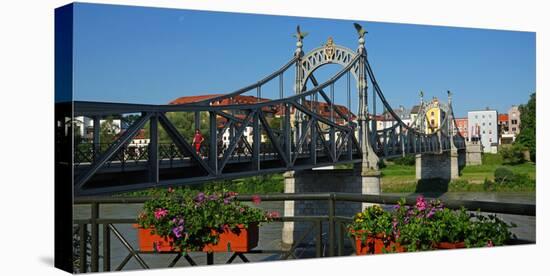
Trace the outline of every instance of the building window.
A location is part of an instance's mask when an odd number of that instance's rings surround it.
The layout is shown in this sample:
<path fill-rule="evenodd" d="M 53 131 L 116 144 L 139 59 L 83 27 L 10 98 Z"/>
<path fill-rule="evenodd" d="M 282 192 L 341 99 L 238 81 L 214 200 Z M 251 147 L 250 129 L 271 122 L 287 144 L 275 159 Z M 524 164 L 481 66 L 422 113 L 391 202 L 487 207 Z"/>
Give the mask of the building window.
<path fill-rule="evenodd" d="M 484 123 L 483 121 L 482 126 L 485 126 L 485 122 Z"/>
<path fill-rule="evenodd" d="M 515 133 L 516 129 L 515 126 L 514 128 L 513 126 L 512 131 L 514 131 Z"/>
<path fill-rule="evenodd" d="M 475 119 L 478 119 L 478 115 L 475 115 Z"/>
<path fill-rule="evenodd" d="M 485 130 L 481 133 L 485 134 Z"/>
<path fill-rule="evenodd" d="M 487 124 L 490 126 L 493 124 L 490 122 Z"/>
<path fill-rule="evenodd" d="M 492 138 L 489 138 L 489 142 L 492 142 Z"/>
<path fill-rule="evenodd" d="M 431 113 L 431 116 L 434 116 L 435 114 L 433 110 Z"/>
<path fill-rule="evenodd" d="M 482 115 L 482 118 L 485 118 L 485 115 Z"/>
<path fill-rule="evenodd" d="M 517 124 L 517 122 L 518 124 L 517 119 L 513 119 L 515 120 L 512 120 L 512 124 Z"/>

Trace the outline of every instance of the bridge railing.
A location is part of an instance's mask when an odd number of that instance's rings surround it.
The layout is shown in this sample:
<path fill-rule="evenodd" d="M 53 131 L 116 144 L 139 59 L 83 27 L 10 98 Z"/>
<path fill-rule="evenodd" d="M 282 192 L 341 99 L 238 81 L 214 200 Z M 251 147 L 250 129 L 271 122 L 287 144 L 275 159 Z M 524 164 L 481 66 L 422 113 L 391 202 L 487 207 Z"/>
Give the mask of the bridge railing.
<path fill-rule="evenodd" d="M 298 258 L 296 253 L 298 248 L 310 246 L 315 248 L 314 257 L 344 256 L 346 225 L 352 221 L 352 217 L 336 216 L 336 202 L 346 202 L 369 203 L 388 205 L 396 204 L 403 197 L 387 195 L 365 195 L 345 193 L 303 193 L 301 194 L 269 194 L 260 196 L 262 201 L 323 201 L 328 202 L 327 215 L 309 216 L 285 216 L 276 218 L 274 222 L 310 222 L 311 226 L 306 232 L 287 249 L 275 250 L 268 250 L 256 249 L 243 253 L 234 253 L 225 263 L 232 263 L 238 256 L 244 263 L 249 261 L 245 254 L 275 254 L 279 259 Z M 100 271 L 99 260 L 103 259 L 101 271 L 111 271 L 111 234 L 113 234 L 127 250 L 128 254 L 114 270 L 122 270 L 133 257 L 144 270 L 150 267 L 141 256 L 145 254 L 172 254 L 176 256 L 168 267 L 175 266 L 182 256 L 191 266 L 198 265 L 189 255 L 176 252 L 145 252 L 137 250 L 117 228 L 114 224 L 133 224 L 138 222 L 136 218 L 123 218 L 103 217 L 100 213 L 100 206 L 106 204 L 142 204 L 151 197 L 83 197 L 75 199 L 74 205 L 90 205 L 90 217 L 86 219 L 75 219 L 73 223 L 76 237 L 75 244 L 79 249 L 76 270 L 81 273 L 88 271 L 88 264 L 92 272 Z M 527 216 L 536 216 L 536 206 L 532 204 L 461 200 L 445 200 L 444 203 L 447 208 L 456 209 L 463 207 L 471 211 L 477 211 L 501 214 L 509 214 Z M 253 195 L 240 195 L 236 198 L 241 201 L 253 201 Z M 304 243 L 305 236 L 314 232 L 314 243 Z M 533 243 L 533 241 L 514 239 L 509 244 L 524 244 Z M 213 253 L 207 253 L 206 265 L 214 264 Z M 406 205 L 414 205 L 417 199 L 413 197 L 405 197 Z M 323 223 L 328 224 L 328 231 L 324 240 Z M 355 246 L 353 241 L 350 246 Z M 100 243 L 100 232 L 102 236 Z"/>

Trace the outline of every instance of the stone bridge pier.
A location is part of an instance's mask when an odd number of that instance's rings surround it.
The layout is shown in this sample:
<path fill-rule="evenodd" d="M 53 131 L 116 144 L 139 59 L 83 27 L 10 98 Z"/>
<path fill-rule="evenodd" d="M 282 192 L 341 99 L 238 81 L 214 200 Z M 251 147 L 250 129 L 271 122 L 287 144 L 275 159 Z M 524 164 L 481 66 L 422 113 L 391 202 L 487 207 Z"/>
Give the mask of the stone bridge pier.
<path fill-rule="evenodd" d="M 380 194 L 380 171 L 373 171 L 363 172 L 361 168 L 361 164 L 357 164 L 353 169 L 318 169 L 302 171 L 289 171 L 284 174 L 285 193 L 317 193 L 336 192 L 366 194 Z M 284 206 L 284 216 L 324 216 L 328 215 L 328 202 L 323 200 L 319 201 L 307 200 L 309 201 L 299 200 L 295 201 L 285 201 Z M 302 236 L 314 224 L 310 222 L 284 222 L 282 236 L 283 248 L 288 248 Z M 365 206 L 365 203 L 347 202 L 336 202 L 335 211 L 335 216 L 345 216 L 350 217 L 363 210 Z M 311 242 L 317 231 L 314 229 L 302 242 Z M 322 232 L 327 233 L 328 229 L 328 225 L 325 221 L 322 225 Z M 336 229 L 338 235 L 341 229 Z"/>
<path fill-rule="evenodd" d="M 461 169 L 466 165 L 466 151 L 463 149 L 458 149 L 454 148 L 450 150 L 440 153 L 424 153 L 416 155 L 416 180 L 442 179 L 448 181 L 459 178 Z"/>

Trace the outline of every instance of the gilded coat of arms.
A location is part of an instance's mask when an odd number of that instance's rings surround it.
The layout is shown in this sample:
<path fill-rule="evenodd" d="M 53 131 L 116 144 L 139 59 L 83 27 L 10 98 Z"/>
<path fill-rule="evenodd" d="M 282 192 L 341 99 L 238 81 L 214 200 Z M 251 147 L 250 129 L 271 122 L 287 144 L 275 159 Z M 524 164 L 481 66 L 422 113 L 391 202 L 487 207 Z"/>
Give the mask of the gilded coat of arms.
<path fill-rule="evenodd" d="M 326 44 L 325 45 L 325 52 L 324 50 L 325 56 L 325 60 L 328 61 L 332 61 L 335 55 L 335 46 L 332 37 L 329 37 Z"/>

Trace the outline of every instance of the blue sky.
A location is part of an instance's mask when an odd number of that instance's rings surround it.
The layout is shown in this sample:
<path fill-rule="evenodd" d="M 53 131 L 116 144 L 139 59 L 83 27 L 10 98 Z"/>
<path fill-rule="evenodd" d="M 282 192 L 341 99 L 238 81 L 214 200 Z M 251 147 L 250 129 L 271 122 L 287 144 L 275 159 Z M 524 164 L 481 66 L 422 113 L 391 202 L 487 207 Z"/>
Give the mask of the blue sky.
<path fill-rule="evenodd" d="M 292 57 L 295 47 L 295 39 L 291 36 L 298 24 L 309 33 L 304 42 L 305 52 L 321 45 L 332 35 L 336 44 L 356 49 L 357 37 L 351 21 L 341 20 L 212 12 L 90 4 L 76 4 L 74 18 L 75 38 L 74 100 L 164 104 L 180 96 L 230 92 L 258 80 L 282 66 Z M 379 83 L 388 101 L 394 106 L 402 105 L 409 107 L 419 102 L 418 93 L 423 90 L 426 98 L 436 96 L 445 99 L 447 90 L 453 91 L 453 106 L 457 116 L 465 116 L 468 110 L 477 110 L 489 107 L 505 113 L 511 105 L 525 103 L 531 93 L 535 91 L 535 32 L 502 31 L 357 21 L 368 29 L 366 44 L 369 60 Z M 322 81 L 340 69 L 336 64 L 316 71 L 316 77 Z M 285 76 L 285 95 L 291 95 L 292 73 Z M 345 101 L 345 96 L 337 89 L 337 100 Z M 356 106 L 357 95 L 353 95 L 352 100 Z M 264 95 L 271 96 L 268 86 Z"/>

